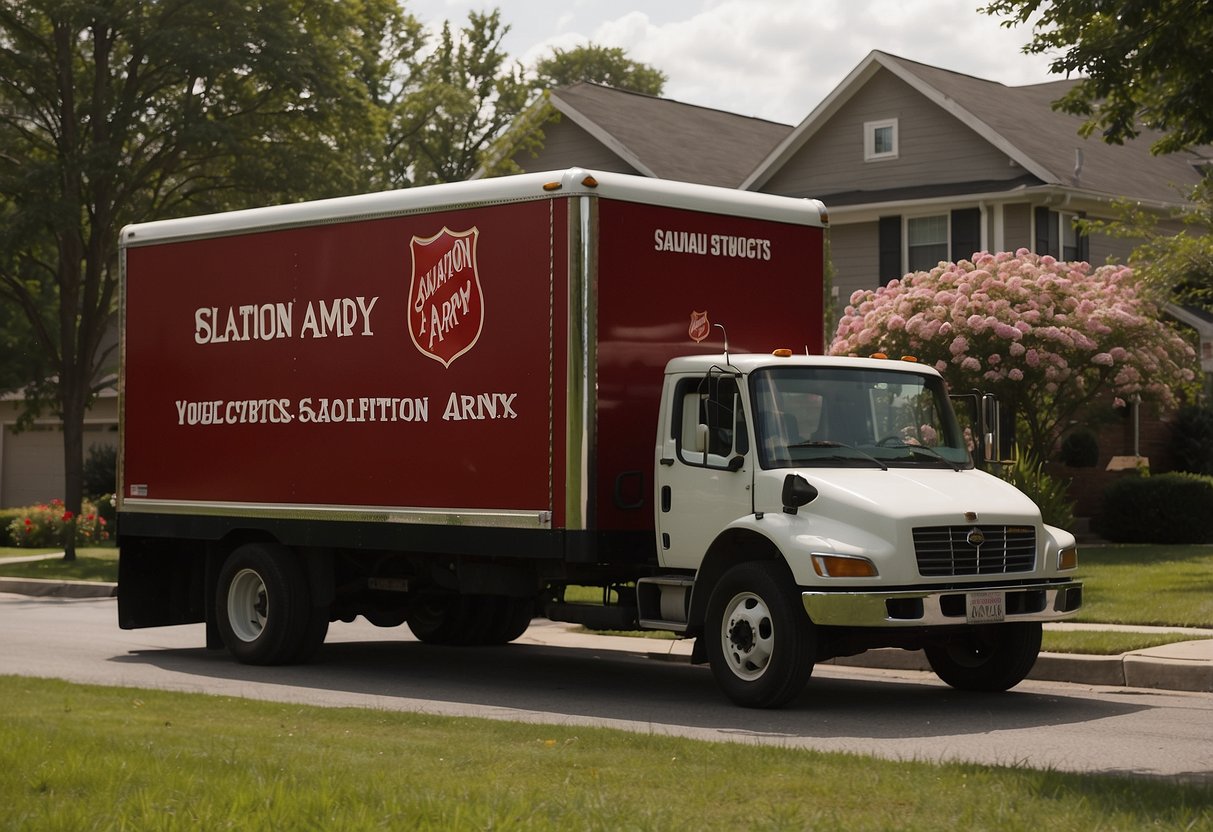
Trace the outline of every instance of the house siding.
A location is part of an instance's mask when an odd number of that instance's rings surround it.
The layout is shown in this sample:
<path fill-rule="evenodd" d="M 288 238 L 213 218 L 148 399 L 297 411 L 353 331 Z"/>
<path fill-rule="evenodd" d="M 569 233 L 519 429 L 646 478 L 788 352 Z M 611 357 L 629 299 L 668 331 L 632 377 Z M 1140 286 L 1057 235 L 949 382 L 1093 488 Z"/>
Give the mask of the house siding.
<path fill-rule="evenodd" d="M 1027 203 L 1006 204 L 1003 209 L 1003 246 L 1004 250 L 1013 252 L 1021 248 L 1032 248 L 1031 229 L 1031 205 Z"/>
<path fill-rule="evenodd" d="M 837 312 L 841 315 L 853 293 L 858 290 L 872 289 L 880 285 L 879 268 L 878 223 L 871 222 L 846 225 L 833 226 L 830 231 L 830 254 L 835 273 L 834 284 Z"/>
<path fill-rule="evenodd" d="M 637 170 L 581 127 L 566 118 L 562 118 L 557 122 L 544 125 L 545 143 L 537 157 L 526 151 L 516 155 L 513 160 L 525 173 L 579 167 L 616 173 L 637 174 Z"/>
<path fill-rule="evenodd" d="M 887 70 L 881 69 L 812 136 L 805 144 L 763 187 L 763 191 L 784 195 L 826 197 L 830 194 L 865 190 L 886 190 L 929 182 L 942 183 L 1013 179 L 1023 175 L 1023 168 L 1008 163 L 1008 157 L 968 127 L 950 115 Z M 892 118 L 898 119 L 898 159 L 864 162 L 863 123 Z"/>

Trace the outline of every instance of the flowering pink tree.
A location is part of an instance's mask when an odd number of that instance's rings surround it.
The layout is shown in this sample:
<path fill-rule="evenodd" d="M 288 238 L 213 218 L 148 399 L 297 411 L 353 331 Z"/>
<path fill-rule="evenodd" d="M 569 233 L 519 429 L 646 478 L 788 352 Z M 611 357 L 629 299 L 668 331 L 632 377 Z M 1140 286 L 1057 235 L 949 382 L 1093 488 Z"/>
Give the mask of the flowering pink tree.
<path fill-rule="evenodd" d="M 972 262 L 944 263 L 928 272 L 914 272 L 879 289 L 854 292 L 829 350 L 834 354 L 910 354 L 938 368 L 954 391 L 980 390 L 995 393 L 1027 431 L 1020 444 L 1041 459 L 1048 459 L 1062 429 L 1087 406 L 1099 402 L 1122 407 L 1131 395 L 1173 406 L 1176 390 L 1194 379 L 1195 351 L 1171 326 L 1161 320 L 1156 306 L 1140 294 L 1129 268 L 1062 262 L 1021 249 L 1015 253 L 976 253 Z"/>

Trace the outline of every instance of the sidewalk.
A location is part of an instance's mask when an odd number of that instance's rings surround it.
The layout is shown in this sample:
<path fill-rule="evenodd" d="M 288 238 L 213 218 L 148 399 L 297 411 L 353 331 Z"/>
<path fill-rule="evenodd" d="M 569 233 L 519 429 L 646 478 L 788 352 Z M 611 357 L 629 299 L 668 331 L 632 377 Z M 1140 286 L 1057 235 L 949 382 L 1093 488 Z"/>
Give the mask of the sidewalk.
<path fill-rule="evenodd" d="M 1121 686 L 1181 691 L 1213 692 L 1213 629 L 1154 627 L 1067 623 L 1045 624 L 1048 630 L 1115 630 L 1141 632 L 1170 632 L 1191 635 L 1194 639 L 1112 656 L 1041 653 L 1028 679 L 1100 686 Z M 536 619 L 518 642 L 640 654 L 658 660 L 689 662 L 693 641 L 685 639 L 662 639 L 599 635 L 575 625 Z M 116 583 L 0 577 L 0 591 L 35 596 L 81 598 L 116 597 Z M 922 671 L 931 670 L 922 651 L 883 649 L 825 662 L 837 666 Z M 61 557 L 53 554 L 29 557 L 0 559 L 0 571 L 4 565 Z"/>
<path fill-rule="evenodd" d="M 1100 629 L 1145 632 L 1176 632 L 1193 635 L 1194 639 L 1112 656 L 1041 653 L 1028 679 L 1100 686 L 1120 686 L 1180 691 L 1213 692 L 1213 629 L 1147 627 L 1058 623 L 1044 625 L 1049 629 Z M 585 631 L 576 625 L 536 620 L 519 642 L 637 653 L 658 660 L 689 662 L 693 642 L 689 640 L 669 640 L 600 635 Z M 849 657 L 830 660 L 827 665 L 921 671 L 930 671 L 923 652 L 894 649 L 880 649 Z"/>

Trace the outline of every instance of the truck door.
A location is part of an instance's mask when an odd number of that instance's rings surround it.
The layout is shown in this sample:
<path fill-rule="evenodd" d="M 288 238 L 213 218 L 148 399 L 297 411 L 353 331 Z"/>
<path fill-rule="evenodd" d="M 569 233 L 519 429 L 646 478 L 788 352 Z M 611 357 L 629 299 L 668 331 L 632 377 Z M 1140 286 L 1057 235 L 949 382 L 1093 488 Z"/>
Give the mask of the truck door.
<path fill-rule="evenodd" d="M 715 369 L 707 375 L 682 377 L 667 381 L 661 430 L 661 449 L 656 473 L 657 493 L 656 503 L 659 557 L 663 566 L 675 568 L 697 568 L 711 543 L 730 522 L 753 511 L 752 485 L 753 475 L 750 441 L 738 376 Z"/>

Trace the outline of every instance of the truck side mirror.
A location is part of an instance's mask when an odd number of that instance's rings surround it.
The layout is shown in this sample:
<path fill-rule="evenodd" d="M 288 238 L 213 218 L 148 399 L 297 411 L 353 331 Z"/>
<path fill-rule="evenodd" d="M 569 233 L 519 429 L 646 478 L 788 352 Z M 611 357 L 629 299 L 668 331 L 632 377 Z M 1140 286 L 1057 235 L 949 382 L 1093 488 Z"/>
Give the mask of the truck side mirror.
<path fill-rule="evenodd" d="M 798 474 L 788 474 L 785 478 L 782 491 L 783 512 L 790 514 L 797 514 L 800 507 L 809 503 L 819 495 L 818 490 L 802 476 Z"/>

